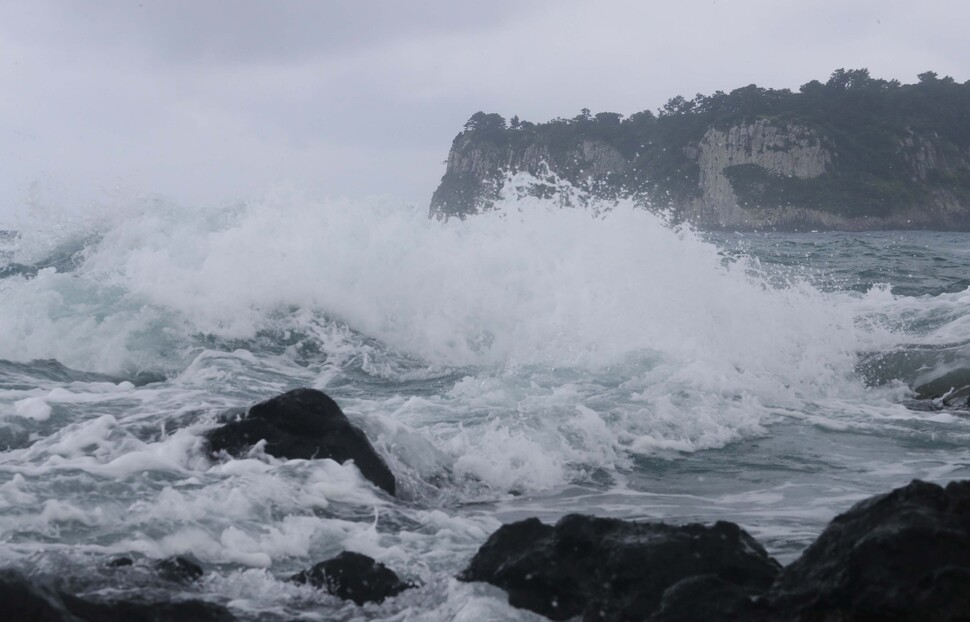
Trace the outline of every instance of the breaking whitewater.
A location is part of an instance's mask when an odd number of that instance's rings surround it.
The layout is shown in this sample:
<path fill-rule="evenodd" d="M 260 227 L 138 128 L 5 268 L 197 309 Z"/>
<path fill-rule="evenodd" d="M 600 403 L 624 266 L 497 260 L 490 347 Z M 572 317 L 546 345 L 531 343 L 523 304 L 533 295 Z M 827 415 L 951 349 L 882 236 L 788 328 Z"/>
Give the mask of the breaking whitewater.
<path fill-rule="evenodd" d="M 155 200 L 79 217 L 46 211 L 0 238 L 0 565 L 89 600 L 189 598 L 219 603 L 240 620 L 543 620 L 511 605 L 500 588 L 454 579 L 499 525 L 535 515 L 548 524 L 570 513 L 674 523 L 736 521 L 781 562 L 790 562 L 853 502 L 919 478 L 938 483 L 970 477 L 970 420 L 963 400 L 943 396 L 970 383 L 970 233 L 703 234 L 669 225 L 662 217 L 622 204 L 606 212 L 560 208 L 552 202 L 521 197 L 466 221 L 429 221 L 426 210 L 388 200 L 315 202 L 279 195 L 262 201 L 206 211 Z M 396 497 L 372 485 L 351 462 L 274 458 L 259 445 L 235 458 L 211 452 L 206 435 L 234 413 L 299 386 L 324 390 L 367 436 L 396 478 Z M 360 606 L 289 578 L 346 550 L 371 556 L 416 586 L 381 602 Z M 203 577 L 181 582 L 156 571 L 159 561 L 178 556 L 199 564 Z"/>

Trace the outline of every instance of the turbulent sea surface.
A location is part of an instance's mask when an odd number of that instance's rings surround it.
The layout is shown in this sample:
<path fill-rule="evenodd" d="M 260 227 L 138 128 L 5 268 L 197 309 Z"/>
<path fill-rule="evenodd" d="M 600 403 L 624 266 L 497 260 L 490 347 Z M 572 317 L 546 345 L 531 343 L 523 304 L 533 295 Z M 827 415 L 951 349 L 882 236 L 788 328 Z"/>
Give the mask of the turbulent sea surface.
<path fill-rule="evenodd" d="M 222 603 L 243 620 L 531 620 L 539 617 L 510 607 L 499 589 L 453 579 L 500 523 L 535 515 L 550 522 L 569 512 L 675 522 L 733 520 L 752 533 L 783 563 L 791 562 L 833 516 L 866 496 L 921 478 L 937 482 L 970 477 L 970 419 L 966 409 L 928 398 L 970 384 L 970 234 L 917 232 L 768 234 L 702 234 L 669 227 L 656 215 L 622 206 L 600 216 L 525 198 L 466 221 L 430 222 L 424 210 L 388 201 L 316 203 L 277 197 L 220 210 L 202 210 L 153 201 L 83 219 L 45 215 L 0 236 L 0 565 L 54 581 L 89 598 L 192 596 Z M 300 385 L 324 389 L 367 434 L 398 476 L 399 500 L 374 488 L 348 463 L 275 459 L 256 450 L 244 460 L 210 458 L 201 438 L 221 414 Z M 421 587 L 364 608 L 286 580 L 289 576 L 346 549 L 370 555 Z M 207 572 L 195 587 L 163 583 L 106 563 L 120 554 L 139 560 L 191 555 Z"/>

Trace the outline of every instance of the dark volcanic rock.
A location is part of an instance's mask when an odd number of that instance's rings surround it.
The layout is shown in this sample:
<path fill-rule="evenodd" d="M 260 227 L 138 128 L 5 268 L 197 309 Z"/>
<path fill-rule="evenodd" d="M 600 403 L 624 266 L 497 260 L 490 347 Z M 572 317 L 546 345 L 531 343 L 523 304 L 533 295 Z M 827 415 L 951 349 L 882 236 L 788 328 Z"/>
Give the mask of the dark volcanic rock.
<path fill-rule="evenodd" d="M 354 601 L 358 606 L 368 602 L 380 602 L 414 586 L 401 581 L 396 574 L 384 565 L 365 555 L 353 552 L 344 552 L 335 557 L 315 565 L 310 569 L 299 573 L 290 579 L 296 582 L 304 584 L 308 583 L 316 587 L 325 589 L 330 593 L 341 598 Z"/>
<path fill-rule="evenodd" d="M 52 590 L 29 581 L 18 573 L 10 570 L 2 570 L 0 574 L 0 616 L 6 620 L 16 620 L 22 622 L 73 622 L 79 620 L 66 610 L 58 595 Z"/>
<path fill-rule="evenodd" d="M 96 602 L 67 594 L 28 579 L 13 570 L 0 571 L 0 619 L 21 622 L 232 622 L 236 619 L 221 605 L 196 600 L 174 601 L 130 601 Z"/>
<path fill-rule="evenodd" d="M 681 526 L 631 522 L 569 514 L 552 527 L 534 518 L 503 526 L 487 540 L 458 579 L 466 581 L 485 581 L 507 590 L 511 605 L 531 610 L 556 620 L 563 620 L 582 615 L 584 620 L 645 620 L 658 611 L 668 589 L 688 578 L 706 574 L 724 587 L 721 601 L 741 611 L 747 606 L 748 596 L 764 591 L 771 585 L 780 567 L 751 536 L 732 523 L 719 522 L 712 526 L 693 524 Z M 668 619 L 684 619 L 675 612 L 668 612 Z M 667 594 L 667 600 L 673 598 L 676 606 L 676 594 Z"/>
<path fill-rule="evenodd" d="M 70 612 L 85 622 L 234 622 L 235 618 L 227 609 L 217 604 L 196 600 L 149 602 L 132 601 L 94 602 L 68 595 L 62 595 L 63 601 Z"/>
<path fill-rule="evenodd" d="M 863 501 L 833 520 L 819 538 L 793 563 L 784 569 L 770 593 L 771 600 L 781 613 L 778 619 L 858 621 L 881 620 L 942 621 L 970 620 L 970 481 L 954 482 L 945 487 L 914 480 L 910 485 Z"/>
<path fill-rule="evenodd" d="M 266 440 L 265 453 L 281 458 L 302 459 L 329 458 L 342 463 L 352 459 L 364 477 L 391 495 L 395 494 L 396 483 L 394 476 L 360 429 L 352 425 L 336 403 L 320 390 L 296 389 L 251 407 L 244 417 L 226 424 L 207 434 L 212 452 L 225 451 L 233 455 L 240 455 L 261 440 Z"/>
<path fill-rule="evenodd" d="M 673 585 L 665 591 L 658 610 L 654 616 L 649 618 L 650 622 L 692 622 L 747 621 L 751 622 L 765 620 L 768 612 L 762 603 L 755 603 L 748 592 L 737 585 L 724 580 L 715 575 L 696 575 L 685 579 Z"/>

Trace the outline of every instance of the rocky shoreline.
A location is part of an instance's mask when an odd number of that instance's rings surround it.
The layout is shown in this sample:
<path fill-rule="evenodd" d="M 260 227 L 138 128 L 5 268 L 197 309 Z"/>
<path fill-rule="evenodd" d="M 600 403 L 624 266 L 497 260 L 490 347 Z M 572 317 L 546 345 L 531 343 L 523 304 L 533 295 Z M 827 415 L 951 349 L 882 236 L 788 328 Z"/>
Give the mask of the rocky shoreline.
<path fill-rule="evenodd" d="M 742 620 L 756 622 L 897 620 L 944 621 L 967 620 L 970 612 L 970 481 L 954 482 L 944 487 L 918 480 L 887 494 L 869 498 L 836 517 L 799 559 L 782 568 L 756 540 L 735 524 L 726 522 L 677 526 L 568 515 L 552 527 L 531 519 L 503 526 L 480 549 L 460 578 L 467 581 L 485 581 L 507 590 L 511 605 L 537 612 L 553 620 L 648 620 L 656 622 Z"/>
<path fill-rule="evenodd" d="M 798 559 L 783 568 L 750 534 L 734 523 L 672 525 L 570 514 L 549 526 L 533 518 L 502 526 L 488 538 L 457 578 L 466 582 L 487 582 L 508 592 L 509 604 L 556 620 L 743 621 L 957 621 L 970 619 L 970 481 L 950 482 L 946 487 L 915 480 L 908 485 L 862 501 L 834 519 Z M 14 569 L 0 569 L 0 606 L 6 619 L 22 621 L 104 622 L 109 620 L 226 622 L 236 619 L 225 604 L 206 601 L 195 586 L 204 575 L 202 568 L 186 557 L 151 560 L 117 557 L 103 561 L 123 582 L 125 574 L 140 573 L 179 596 L 171 599 L 124 599 L 78 594 L 50 579 L 26 576 Z M 387 495 L 394 494 L 393 475 L 359 429 L 351 425 L 334 401 L 318 390 L 298 389 L 231 415 L 207 436 L 215 459 L 231 459 L 257 446 L 278 456 L 312 456 L 363 465 L 362 474 Z M 363 554 L 347 551 L 288 578 L 292 582 L 311 585 L 358 605 L 384 601 L 418 585 L 402 580 L 390 569 Z"/>

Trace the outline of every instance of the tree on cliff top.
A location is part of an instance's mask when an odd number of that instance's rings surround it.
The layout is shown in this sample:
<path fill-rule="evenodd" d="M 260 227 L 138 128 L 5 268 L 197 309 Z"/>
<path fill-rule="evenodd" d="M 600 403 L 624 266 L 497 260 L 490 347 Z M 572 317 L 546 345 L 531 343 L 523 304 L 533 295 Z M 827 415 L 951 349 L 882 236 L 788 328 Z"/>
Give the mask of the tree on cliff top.
<path fill-rule="evenodd" d="M 491 113 L 487 114 L 481 111 L 472 115 L 465 125 L 464 130 L 470 132 L 485 130 L 502 130 L 506 129 L 506 120 L 500 115 L 496 113 Z"/>

